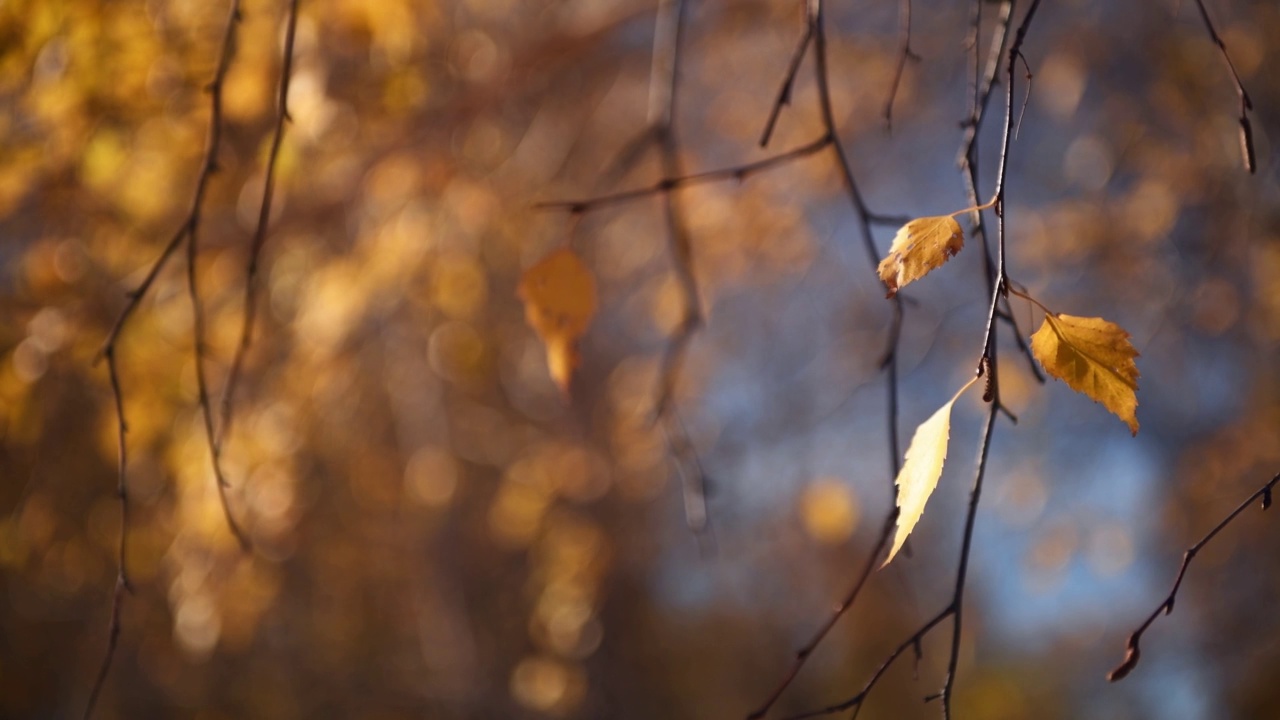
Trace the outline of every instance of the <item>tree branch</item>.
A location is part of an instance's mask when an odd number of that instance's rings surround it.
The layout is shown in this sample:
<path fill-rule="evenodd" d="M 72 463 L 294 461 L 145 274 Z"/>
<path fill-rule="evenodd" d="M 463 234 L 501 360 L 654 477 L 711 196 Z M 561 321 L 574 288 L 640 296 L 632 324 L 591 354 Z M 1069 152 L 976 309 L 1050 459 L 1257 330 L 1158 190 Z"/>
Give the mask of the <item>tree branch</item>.
<path fill-rule="evenodd" d="M 213 431 L 212 412 L 203 375 L 203 317 L 195 281 L 195 262 L 198 250 L 196 233 L 209 181 L 217 169 L 217 158 L 222 136 L 222 87 L 230 64 L 240 12 L 239 0 L 231 0 L 213 78 L 207 88 L 210 95 L 210 118 L 204 157 L 187 214 L 137 287 L 126 295 L 127 300 L 95 358 L 95 364 L 106 358 L 116 409 L 118 445 L 117 494 L 120 500 L 122 522 L 117 576 L 108 631 L 108 644 L 83 717 L 87 720 L 92 716 L 113 660 L 121 628 L 120 618 L 124 592 L 130 590 L 125 561 L 128 530 L 127 450 L 123 392 L 119 377 L 116 351 L 118 340 L 128 321 L 154 283 L 160 272 L 183 241 L 187 242 L 188 288 L 193 307 L 194 319 L 193 338 L 201 407 L 221 504 L 229 527 L 243 547 L 248 548 L 248 540 L 233 519 L 228 504 Z"/>
<path fill-rule="evenodd" d="M 1250 174 L 1256 173 L 1256 158 L 1252 128 L 1248 113 L 1254 108 L 1251 99 L 1227 50 L 1225 43 L 1218 34 L 1208 12 L 1203 0 L 1196 0 L 1197 7 L 1211 40 L 1217 47 L 1232 77 L 1240 104 L 1240 114 L 1238 120 L 1240 127 L 1240 143 L 1243 163 Z"/>
<path fill-rule="evenodd" d="M 887 129 L 892 130 L 892 116 L 893 108 L 908 59 L 919 61 L 919 57 L 910 48 L 912 9 L 911 0 L 900 0 L 899 4 L 900 12 L 900 38 L 896 64 L 888 97 L 884 106 L 883 114 Z"/>
<path fill-rule="evenodd" d="M 1125 678 L 1136 666 L 1140 658 L 1139 644 L 1143 635 L 1161 613 L 1168 615 L 1173 611 L 1176 597 L 1191 563 L 1200 551 L 1254 502 L 1260 499 L 1262 511 L 1268 509 L 1272 501 L 1272 490 L 1280 481 L 1280 472 L 1269 481 L 1249 496 L 1201 539 L 1185 551 L 1170 592 L 1129 636 L 1123 661 L 1106 675 L 1109 682 L 1115 682 Z"/>
<path fill-rule="evenodd" d="M 568 201 L 553 201 L 538 203 L 534 207 L 539 209 L 560 210 L 578 214 L 594 211 L 604 207 L 633 201 L 667 193 L 681 187 L 733 180 L 741 181 L 757 173 L 772 169 L 798 159 L 817 153 L 832 143 L 832 137 L 823 136 L 807 144 L 765 159 L 741 165 L 707 171 L 690 175 L 665 177 L 651 186 L 590 198 Z"/>
<path fill-rule="evenodd" d="M 240 338 L 236 348 L 221 398 L 221 419 L 217 440 L 219 449 L 226 440 L 232 425 L 234 396 L 242 371 L 244 359 L 251 344 L 257 311 L 259 285 L 258 280 L 259 265 L 270 219 L 277 163 L 286 124 L 290 117 L 286 106 L 291 79 L 299 0 L 290 0 L 286 22 L 286 29 L 278 88 L 275 126 L 265 170 L 264 185 L 260 209 L 247 263 Z"/>

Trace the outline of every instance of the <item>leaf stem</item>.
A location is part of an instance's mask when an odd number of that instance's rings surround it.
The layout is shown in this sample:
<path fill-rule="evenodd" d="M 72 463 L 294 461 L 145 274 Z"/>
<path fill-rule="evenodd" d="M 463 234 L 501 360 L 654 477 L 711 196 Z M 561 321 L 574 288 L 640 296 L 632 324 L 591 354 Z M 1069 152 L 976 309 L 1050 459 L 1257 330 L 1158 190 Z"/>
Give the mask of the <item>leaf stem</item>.
<path fill-rule="evenodd" d="M 1033 297 L 1026 293 L 1009 286 L 1008 291 L 1012 294 L 1028 301 L 1040 309 L 1048 315 L 1056 317 L 1056 313 L 1052 311 L 1039 301 Z"/>
<path fill-rule="evenodd" d="M 983 211 L 992 208 L 996 203 L 998 199 L 998 196 L 994 197 L 988 202 L 984 204 L 971 207 L 951 213 L 947 216 L 953 218 L 959 215 Z"/>

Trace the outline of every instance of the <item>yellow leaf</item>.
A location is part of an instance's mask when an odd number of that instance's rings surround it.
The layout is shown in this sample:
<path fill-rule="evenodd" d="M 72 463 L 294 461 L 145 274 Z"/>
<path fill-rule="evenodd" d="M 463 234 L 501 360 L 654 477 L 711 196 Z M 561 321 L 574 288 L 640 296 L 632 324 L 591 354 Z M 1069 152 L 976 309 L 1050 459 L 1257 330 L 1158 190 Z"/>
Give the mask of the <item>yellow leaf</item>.
<path fill-rule="evenodd" d="M 1140 355 L 1129 341 L 1129 334 L 1120 327 L 1101 318 L 1088 318 L 1046 313 L 1044 325 L 1031 337 L 1031 350 L 1049 374 L 1064 381 L 1073 389 L 1095 400 L 1126 423 L 1135 436 L 1140 425 L 1136 417 L 1137 401 L 1136 395 L 1139 372 L 1133 359 Z"/>
<path fill-rule="evenodd" d="M 538 333 L 546 348 L 548 365 L 553 378 L 562 391 L 568 392 L 572 374 L 579 362 L 577 347 L 578 341 L 589 325 L 597 309 L 597 296 L 594 278 L 582 260 L 571 250 L 565 248 L 552 253 L 525 272 L 518 288 L 518 297 L 524 302 L 527 322 Z"/>
<path fill-rule="evenodd" d="M 920 519 L 928 499 L 936 487 L 942 471 L 947 452 L 949 439 L 950 413 L 955 402 L 977 380 L 976 376 L 957 392 L 955 396 L 918 427 L 906 452 L 905 461 L 897 477 L 897 505 L 900 511 L 892 547 L 882 566 L 887 565 L 897 554 Z"/>
<path fill-rule="evenodd" d="M 898 289 L 920 278 L 946 262 L 963 248 L 964 240 L 963 229 L 952 216 L 938 216 L 914 219 L 899 229 L 886 256 L 878 265 L 878 273 L 888 288 L 887 298 L 894 296 Z"/>

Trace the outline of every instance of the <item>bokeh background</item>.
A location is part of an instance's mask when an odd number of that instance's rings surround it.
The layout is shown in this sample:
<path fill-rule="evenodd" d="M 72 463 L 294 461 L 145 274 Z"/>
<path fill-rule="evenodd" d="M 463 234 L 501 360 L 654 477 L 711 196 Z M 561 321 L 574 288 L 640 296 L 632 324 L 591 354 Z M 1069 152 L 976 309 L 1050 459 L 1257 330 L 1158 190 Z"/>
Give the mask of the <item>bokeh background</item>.
<path fill-rule="evenodd" d="M 650 423 L 662 350 L 682 315 L 657 198 L 585 215 L 571 240 L 598 278 L 601 310 L 585 339 L 571 400 L 560 395 L 514 292 L 523 269 L 569 241 L 570 219 L 533 204 L 648 184 L 661 176 L 656 155 L 611 178 L 615 157 L 645 126 L 655 7 L 635 0 L 303 1 L 274 223 L 265 253 L 263 311 L 225 458 L 233 506 L 256 544 L 243 555 L 222 520 L 200 425 L 182 256 L 170 263 L 124 334 L 118 351 L 129 424 L 133 594 L 125 598 L 120 646 L 96 717 L 299 718 L 739 718 L 758 704 L 861 567 L 891 502 L 881 352 L 890 316 L 829 154 L 746 179 L 682 190 L 707 326 L 693 337 L 675 406 L 710 480 L 711 544 L 690 533 L 663 431 Z M 1196 561 L 1175 610 L 1145 636 L 1143 662 L 1123 684 L 1105 683 L 1128 633 L 1165 593 L 1183 549 L 1280 468 L 1280 214 L 1274 139 L 1280 131 L 1280 7 L 1269 0 L 1213 0 L 1210 9 L 1256 104 L 1257 175 L 1241 169 L 1235 92 L 1192 4 L 1075 0 L 1043 4 L 1025 46 L 1034 86 L 1009 163 L 1010 274 L 1054 310 L 1120 322 L 1141 352 L 1140 435 L 1057 381 L 1038 386 L 1004 334 L 1000 385 L 1019 422 L 998 421 L 973 555 L 955 709 L 962 718 L 1280 718 L 1280 525 L 1255 511 L 1241 518 Z M 0 7 L 0 717 L 79 717 L 105 646 L 117 541 L 115 420 L 105 367 L 90 362 L 119 310 L 187 209 L 209 120 L 206 94 L 226 10 L 223 3 L 9 0 Z M 933 216 L 967 205 L 954 160 L 965 112 L 965 2 L 915 1 L 913 50 L 889 133 L 881 117 L 897 49 L 898 3 L 830 3 L 830 51 L 837 122 L 870 205 L 880 213 Z M 849 696 L 888 652 L 949 598 L 982 407 L 975 392 L 956 407 L 948 467 L 906 557 L 881 572 L 779 704 L 785 714 Z M 804 22 L 800 2 L 693 2 L 686 31 L 677 123 L 686 169 L 710 169 L 766 157 L 754 144 Z M 209 323 L 209 375 L 217 393 L 237 339 L 246 257 L 261 192 L 286 3 L 247 0 L 225 93 L 226 141 L 204 216 L 199 271 Z M 981 341 L 985 288 L 976 244 L 910 290 L 901 353 L 903 439 L 970 375 Z M 949 630 L 926 641 L 917 681 L 904 661 L 878 687 L 861 718 L 935 718 Z M 795 147 L 822 132 L 808 64 L 770 150 Z M 982 194 L 993 188 L 998 121 L 983 132 Z M 1014 302 L 1024 334 L 1040 324 L 1037 312 Z"/>

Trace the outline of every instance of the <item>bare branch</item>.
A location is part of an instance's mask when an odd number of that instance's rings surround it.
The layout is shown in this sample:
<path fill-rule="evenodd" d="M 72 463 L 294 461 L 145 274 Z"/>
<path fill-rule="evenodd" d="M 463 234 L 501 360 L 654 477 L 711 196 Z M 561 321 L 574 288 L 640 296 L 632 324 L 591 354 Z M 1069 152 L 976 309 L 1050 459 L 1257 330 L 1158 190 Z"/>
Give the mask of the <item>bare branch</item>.
<path fill-rule="evenodd" d="M 221 447 L 230 432 L 232 422 L 234 394 L 241 375 L 244 359 L 251 344 L 258 303 L 258 271 L 263 248 L 265 244 L 270 217 L 274 189 L 275 173 L 286 122 L 289 118 L 287 100 L 291 78 L 299 0 L 291 0 L 289 4 L 277 97 L 276 121 L 265 171 L 264 184 L 260 210 L 247 264 L 240 339 L 234 354 L 221 399 L 221 420 L 217 437 L 217 447 Z"/>
<path fill-rule="evenodd" d="M 883 113 L 887 129 L 892 129 L 892 116 L 893 108 L 908 59 L 917 61 L 921 58 L 911 50 L 910 44 L 911 38 L 911 29 L 912 7 L 911 0 L 900 0 L 899 4 L 900 12 L 900 34 L 899 49 L 895 68 L 888 97 L 886 101 Z"/>
<path fill-rule="evenodd" d="M 117 471 L 117 496 L 120 502 L 120 518 L 121 526 L 118 546 L 117 567 L 117 576 L 113 591 L 106 649 L 91 691 L 83 717 L 87 720 L 91 717 L 111 666 L 121 630 L 121 613 L 125 592 L 132 592 L 132 585 L 129 579 L 126 560 L 129 525 L 129 508 L 127 486 L 127 445 L 125 439 L 127 428 L 124 412 L 123 399 L 115 357 L 114 347 L 109 347 L 105 354 L 117 419 L 118 466 Z"/>
<path fill-rule="evenodd" d="M 573 201 L 554 201 L 535 204 L 538 209 L 561 210 L 576 214 L 590 212 L 604 207 L 633 201 L 670 192 L 681 187 L 733 180 L 741 181 L 753 175 L 819 152 L 833 142 L 831 137 L 825 136 L 806 144 L 780 154 L 756 162 L 689 175 L 667 177 L 648 187 Z"/>
<path fill-rule="evenodd" d="M 195 278 L 195 262 L 198 250 L 196 233 L 209 182 L 216 169 L 222 134 L 222 87 L 230 64 L 240 12 L 239 0 L 231 0 L 225 25 L 214 75 L 207 88 L 210 95 L 210 117 L 204 157 L 187 214 L 137 287 L 126 295 L 127 301 L 95 358 L 95 363 L 106 358 L 116 407 L 118 426 L 118 469 L 117 492 L 121 502 L 122 523 L 118 562 L 118 572 L 109 624 L 108 645 L 84 714 L 86 720 L 91 717 L 113 660 L 120 630 L 120 617 L 124 592 L 130 589 L 125 563 L 128 527 L 127 462 L 126 425 L 124 411 L 124 398 L 118 372 L 116 348 L 121 333 L 173 253 L 183 241 L 187 241 L 188 287 L 195 319 L 193 331 L 201 409 L 221 503 L 230 528 L 244 548 L 248 541 L 233 519 L 228 504 L 213 431 L 212 411 L 203 375 L 203 319 Z"/>
<path fill-rule="evenodd" d="M 804 32 L 792 56 L 785 76 L 767 120 L 759 142 L 760 147 L 766 147 L 770 140 L 783 107 L 790 105 L 795 79 L 801 64 L 807 52 L 813 37 L 813 24 L 806 19 Z"/>
<path fill-rule="evenodd" d="M 792 666 L 775 689 L 759 708 L 746 717 L 750 720 L 757 720 L 763 717 L 795 679 L 810 655 L 822 642 L 834 626 L 854 603 L 887 547 L 899 515 L 899 509 L 895 507 L 887 517 L 877 541 L 867 558 L 862 570 L 827 620 L 819 628 L 812 637 L 796 654 Z"/>
<path fill-rule="evenodd" d="M 1240 104 L 1240 115 L 1238 120 L 1240 127 L 1240 141 L 1243 163 L 1250 174 L 1256 173 L 1256 159 L 1252 127 L 1248 114 L 1253 108 L 1252 101 L 1227 50 L 1225 43 L 1218 34 L 1208 12 L 1203 0 L 1195 0 L 1200 14 L 1211 40 L 1217 47 L 1232 77 Z"/>
<path fill-rule="evenodd" d="M 1271 506 L 1273 488 L 1280 482 L 1279 472 L 1273 478 L 1249 496 L 1202 538 L 1186 550 L 1170 591 L 1167 595 L 1135 630 L 1128 637 L 1124 659 L 1120 664 L 1108 673 L 1107 678 L 1112 683 L 1123 679 L 1135 668 L 1140 658 L 1139 643 L 1144 633 L 1162 613 L 1168 615 L 1173 611 L 1176 597 L 1191 563 L 1200 551 L 1216 536 L 1256 501 L 1261 500 L 1260 506 L 1263 511 Z"/>

